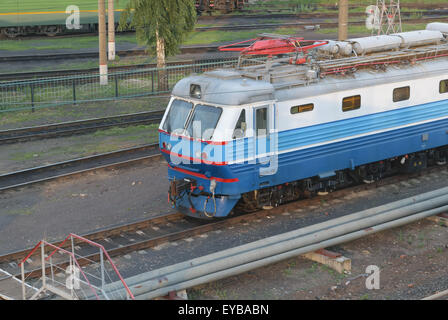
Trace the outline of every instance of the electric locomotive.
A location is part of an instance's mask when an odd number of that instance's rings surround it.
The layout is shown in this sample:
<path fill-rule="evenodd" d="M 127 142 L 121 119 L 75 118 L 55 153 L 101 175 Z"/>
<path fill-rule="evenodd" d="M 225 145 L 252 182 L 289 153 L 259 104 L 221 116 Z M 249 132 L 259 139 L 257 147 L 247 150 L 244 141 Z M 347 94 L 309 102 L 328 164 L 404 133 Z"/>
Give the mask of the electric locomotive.
<path fill-rule="evenodd" d="M 338 41 L 315 42 L 307 43 L 301 38 L 265 36 L 248 47 L 236 49 L 243 52 L 236 68 L 219 69 L 181 79 L 174 87 L 171 99 L 159 128 L 159 146 L 168 164 L 168 178 L 170 182 L 168 197 L 170 204 L 187 215 L 199 218 L 225 217 L 235 212 L 248 212 L 331 191 L 355 183 L 369 183 L 395 173 L 417 171 L 429 165 L 445 165 L 448 152 L 448 24 L 432 23 L 424 30 Z"/>

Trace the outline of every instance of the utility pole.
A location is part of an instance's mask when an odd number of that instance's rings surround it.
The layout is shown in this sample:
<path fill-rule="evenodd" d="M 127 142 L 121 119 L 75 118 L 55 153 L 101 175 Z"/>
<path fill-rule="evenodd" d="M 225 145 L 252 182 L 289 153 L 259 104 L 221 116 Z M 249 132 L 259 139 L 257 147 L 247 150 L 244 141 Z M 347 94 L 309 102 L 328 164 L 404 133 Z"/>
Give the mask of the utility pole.
<path fill-rule="evenodd" d="M 98 0 L 98 6 L 99 16 L 98 20 L 99 30 L 99 59 L 100 81 L 100 85 L 107 85 L 108 81 L 107 59 L 106 30 L 106 19 L 105 0 Z"/>
<path fill-rule="evenodd" d="M 377 0 L 377 6 L 379 9 L 380 14 L 379 23 L 379 27 L 378 34 L 386 34 L 397 33 L 402 32 L 402 25 L 400 7 L 400 0 L 390 0 L 388 5 L 386 0 Z"/>
<path fill-rule="evenodd" d="M 341 40 L 346 40 L 348 37 L 348 0 L 339 0 L 339 8 L 338 29 L 338 40 L 343 41 Z"/>
<path fill-rule="evenodd" d="M 111 61 L 115 60 L 116 49 L 115 42 L 115 22 L 114 11 L 115 13 L 114 6 L 114 0 L 108 0 L 108 57 L 109 61 Z"/>

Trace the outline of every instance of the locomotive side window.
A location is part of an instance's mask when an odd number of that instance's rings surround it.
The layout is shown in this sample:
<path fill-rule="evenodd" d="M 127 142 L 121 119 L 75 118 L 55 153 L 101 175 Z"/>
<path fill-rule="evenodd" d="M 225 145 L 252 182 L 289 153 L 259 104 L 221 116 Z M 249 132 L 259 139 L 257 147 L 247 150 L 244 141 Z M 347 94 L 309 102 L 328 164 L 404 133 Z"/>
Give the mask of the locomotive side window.
<path fill-rule="evenodd" d="M 393 91 L 393 102 L 396 102 L 408 100 L 410 97 L 410 87 L 408 86 L 405 87 L 397 88 L 396 87 Z"/>
<path fill-rule="evenodd" d="M 309 104 L 308 104 L 296 106 L 291 107 L 290 112 L 292 113 L 290 114 L 294 114 L 311 111 L 314 109 L 314 105 L 315 104 L 311 103 Z"/>
<path fill-rule="evenodd" d="M 360 95 L 356 95 L 356 96 L 347 97 L 343 99 L 342 107 L 342 111 L 344 112 L 360 109 L 361 103 L 361 97 Z"/>
<path fill-rule="evenodd" d="M 245 110 L 244 108 L 241 112 L 234 130 L 233 135 L 233 139 L 241 138 L 245 136 L 246 128 L 246 115 Z"/>
<path fill-rule="evenodd" d="M 256 136 L 263 136 L 267 134 L 267 108 L 258 108 L 260 109 L 256 109 L 256 114 L 255 118 L 256 122 L 256 129 L 255 127 L 256 132 Z"/>
<path fill-rule="evenodd" d="M 442 80 L 441 82 L 440 80 L 439 88 L 439 92 L 442 93 L 447 93 L 448 91 L 448 80 Z"/>

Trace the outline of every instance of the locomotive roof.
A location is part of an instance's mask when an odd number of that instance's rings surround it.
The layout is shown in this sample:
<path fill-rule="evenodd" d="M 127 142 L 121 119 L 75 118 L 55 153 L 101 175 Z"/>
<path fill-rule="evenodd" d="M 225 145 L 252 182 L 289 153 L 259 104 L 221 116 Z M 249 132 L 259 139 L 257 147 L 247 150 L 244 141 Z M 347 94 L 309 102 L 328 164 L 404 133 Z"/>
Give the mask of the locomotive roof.
<path fill-rule="evenodd" d="M 435 45 L 397 51 L 377 53 L 369 55 L 338 59 L 317 59 L 302 65 L 295 65 L 289 64 L 289 58 L 275 59 L 264 64 L 230 69 L 220 69 L 185 78 L 178 82 L 171 93 L 175 96 L 189 97 L 191 84 L 200 85 L 202 90 L 202 100 L 206 103 L 233 106 L 273 100 L 283 101 L 308 97 L 320 94 L 366 87 L 391 82 L 396 82 L 442 74 L 448 74 L 448 58 L 443 55 L 448 55 L 448 44 Z M 424 58 L 420 61 L 415 60 L 416 57 L 427 57 L 432 55 L 438 59 L 428 59 Z M 400 63 L 390 63 L 399 59 Z M 384 61 L 380 65 L 378 69 L 378 61 Z M 341 73 L 342 68 L 347 72 Z"/>

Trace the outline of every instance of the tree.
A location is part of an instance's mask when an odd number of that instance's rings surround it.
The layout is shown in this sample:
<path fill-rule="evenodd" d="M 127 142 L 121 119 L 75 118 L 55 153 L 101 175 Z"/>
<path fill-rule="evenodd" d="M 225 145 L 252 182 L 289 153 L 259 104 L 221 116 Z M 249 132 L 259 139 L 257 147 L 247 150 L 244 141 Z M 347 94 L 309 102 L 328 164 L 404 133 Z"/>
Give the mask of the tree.
<path fill-rule="evenodd" d="M 194 28 L 196 17 L 196 12 L 194 4 L 194 0 L 129 0 L 125 9 L 121 15 L 119 25 L 121 30 L 130 27 L 136 29 L 136 37 L 139 44 L 146 46 L 150 54 L 157 54 L 157 68 L 165 68 L 166 64 L 166 56 L 174 55 L 179 52 L 179 47 L 186 37 Z M 159 72 L 159 91 L 168 89 L 168 83 L 165 72 Z"/>

